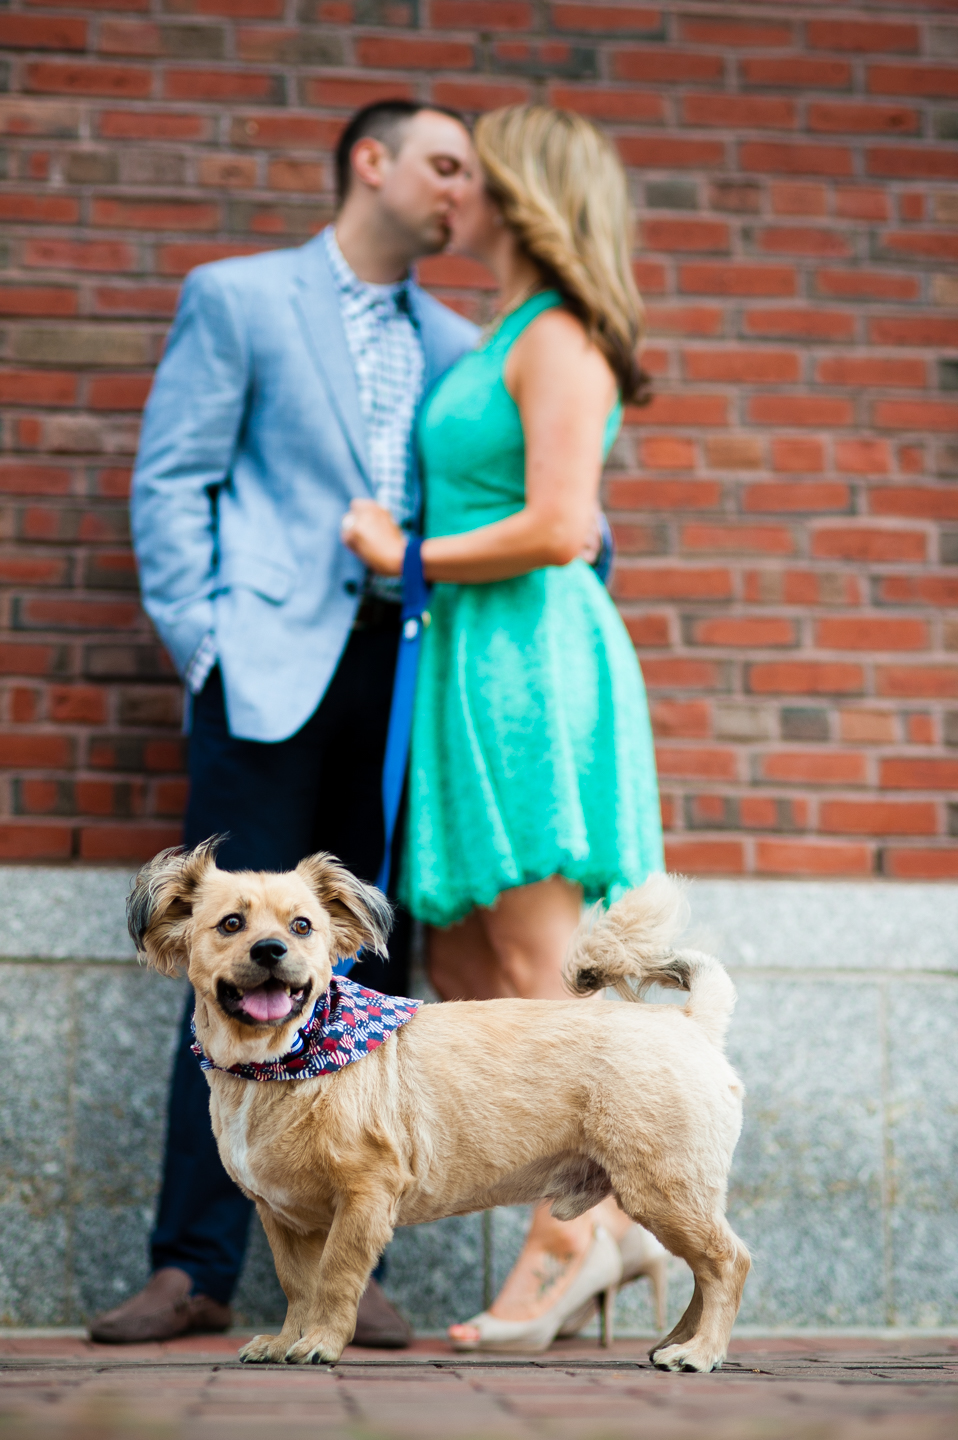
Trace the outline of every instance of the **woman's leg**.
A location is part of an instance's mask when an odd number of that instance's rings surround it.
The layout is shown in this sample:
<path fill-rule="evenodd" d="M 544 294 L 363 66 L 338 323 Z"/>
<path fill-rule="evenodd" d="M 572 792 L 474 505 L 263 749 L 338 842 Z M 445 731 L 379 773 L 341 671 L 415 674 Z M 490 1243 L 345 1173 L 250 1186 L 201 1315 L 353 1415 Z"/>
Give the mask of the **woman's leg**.
<path fill-rule="evenodd" d="M 499 979 L 497 958 L 490 944 L 478 910 L 474 910 L 461 922 L 443 929 L 428 927 L 427 932 L 427 966 L 430 983 L 443 1001 L 494 999 L 503 995 Z"/>
<path fill-rule="evenodd" d="M 474 1000 L 510 997 L 533 999 L 570 999 L 562 978 L 562 965 L 572 935 L 578 923 L 581 910 L 581 889 L 556 875 L 544 881 L 502 892 L 493 908 L 476 908 L 460 923 L 443 929 L 428 929 L 428 964 L 430 981 L 443 1000 L 462 999 Z"/>
<path fill-rule="evenodd" d="M 501 892 L 494 907 L 478 911 L 489 945 L 496 958 L 499 994 L 529 999 L 570 999 L 563 977 L 563 965 L 571 939 L 581 917 L 582 889 L 557 875 L 537 883 Z"/>
<path fill-rule="evenodd" d="M 581 913 L 581 890 L 557 875 L 539 883 L 502 892 L 493 908 L 473 911 L 460 925 L 430 932 L 430 976 L 443 999 L 482 999 L 510 996 L 532 999 L 569 999 L 562 977 L 563 961 Z M 537 1207 L 521 1254 L 490 1310 L 499 1320 L 530 1321 L 548 1310 L 568 1288 L 590 1247 L 596 1220 L 606 1223 L 616 1239 L 629 1222 L 611 1201 L 568 1223 L 554 1219 L 547 1203 Z M 453 1339 L 477 1339 L 474 1326 L 456 1325 L 449 1330 Z"/>
<path fill-rule="evenodd" d="M 574 1221 L 560 1221 L 551 1215 L 549 1201 L 535 1207 L 530 1228 L 520 1255 L 490 1309 L 490 1313 L 499 1319 L 520 1322 L 534 1319 L 550 1308 L 571 1284 L 591 1245 L 595 1224 L 602 1224 L 618 1243 L 633 1222 L 610 1197 Z M 453 1325 L 448 1332 L 454 1338 L 467 1339 L 476 1338 L 477 1332 L 469 1325 Z"/>

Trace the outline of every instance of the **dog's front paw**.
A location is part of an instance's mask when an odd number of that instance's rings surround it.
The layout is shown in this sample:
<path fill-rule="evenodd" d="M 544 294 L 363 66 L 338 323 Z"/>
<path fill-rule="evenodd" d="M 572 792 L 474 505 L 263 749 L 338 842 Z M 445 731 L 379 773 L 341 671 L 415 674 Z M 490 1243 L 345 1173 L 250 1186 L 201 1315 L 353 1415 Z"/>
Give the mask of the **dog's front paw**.
<path fill-rule="evenodd" d="M 660 1370 L 707 1373 L 722 1366 L 724 1354 L 715 1354 L 694 1339 L 682 1343 L 672 1344 L 653 1350 L 650 1354 L 651 1362 Z"/>
<path fill-rule="evenodd" d="M 287 1342 L 279 1336 L 262 1334 L 256 1336 L 239 1350 L 239 1358 L 242 1363 L 277 1363 L 283 1360 L 287 1349 Z"/>
<path fill-rule="evenodd" d="M 311 1364 L 334 1363 L 339 1360 L 345 1345 L 337 1342 L 328 1335 L 320 1332 L 312 1332 L 301 1339 L 285 1351 L 284 1360 L 289 1364 Z"/>

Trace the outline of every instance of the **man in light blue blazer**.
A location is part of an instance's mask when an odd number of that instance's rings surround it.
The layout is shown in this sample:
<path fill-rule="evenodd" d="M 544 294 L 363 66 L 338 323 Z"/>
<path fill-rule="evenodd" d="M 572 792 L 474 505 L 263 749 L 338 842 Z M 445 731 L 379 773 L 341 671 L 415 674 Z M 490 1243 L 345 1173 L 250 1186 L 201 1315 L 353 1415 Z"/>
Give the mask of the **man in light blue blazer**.
<path fill-rule="evenodd" d="M 437 380 L 476 342 L 475 327 L 425 294 L 409 276 L 414 260 L 442 249 L 473 160 L 468 131 L 454 113 L 398 100 L 369 106 L 350 121 L 336 154 L 340 205 L 335 224 L 300 248 L 204 265 L 189 275 L 146 410 L 134 478 L 132 520 L 144 604 L 186 685 L 190 707 L 190 796 L 185 827 L 186 844 L 228 831 L 218 862 L 228 869 L 287 869 L 314 850 L 330 850 L 365 880 L 375 879 L 383 849 L 380 779 L 399 630 L 398 593 L 372 578 L 340 541 L 340 523 L 353 497 L 376 497 L 410 530 L 417 524 L 420 499 L 412 438 L 419 406 Z M 189 1050 L 189 1005 L 174 1066 L 163 1186 L 151 1250 L 153 1276 L 144 1290 L 92 1324 L 93 1338 L 118 1344 L 228 1327 L 229 1303 L 242 1264 L 251 1206 L 222 1168 L 210 1128 L 207 1084 Z M 408 1344 L 408 1328 L 373 1281 L 360 1309 L 357 1341 L 388 1346 Z M 390 973 L 361 974 L 355 976 L 389 990 Z"/>

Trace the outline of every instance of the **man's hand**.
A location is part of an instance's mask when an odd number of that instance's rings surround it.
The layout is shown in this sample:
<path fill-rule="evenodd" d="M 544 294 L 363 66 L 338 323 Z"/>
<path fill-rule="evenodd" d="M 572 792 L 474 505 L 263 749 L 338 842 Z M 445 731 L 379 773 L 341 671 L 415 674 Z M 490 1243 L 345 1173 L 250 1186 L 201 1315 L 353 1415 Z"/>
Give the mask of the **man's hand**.
<path fill-rule="evenodd" d="M 407 540 L 406 536 L 386 509 L 369 499 L 354 499 L 341 524 L 341 536 L 343 543 L 359 557 L 369 569 L 380 575 L 396 577 L 401 576 Z"/>

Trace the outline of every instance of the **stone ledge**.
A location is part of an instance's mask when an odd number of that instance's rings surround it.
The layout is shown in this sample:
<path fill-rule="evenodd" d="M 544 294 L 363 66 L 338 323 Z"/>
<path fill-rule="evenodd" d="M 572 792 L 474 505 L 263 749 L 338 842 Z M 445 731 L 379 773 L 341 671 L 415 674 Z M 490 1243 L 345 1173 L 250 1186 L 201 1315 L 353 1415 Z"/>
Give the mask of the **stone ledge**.
<path fill-rule="evenodd" d="M 695 880 L 689 890 L 693 921 L 686 940 L 719 956 L 731 968 L 757 967 L 770 969 L 958 972 L 958 885 L 903 882 L 754 881 L 750 880 Z"/>
<path fill-rule="evenodd" d="M 125 908 L 132 872 L 124 868 L 70 868 L 0 865 L 0 958 L 17 960 L 34 959 L 136 962 L 135 951 L 126 929 Z"/>
<path fill-rule="evenodd" d="M 692 918 L 688 941 L 715 953 L 732 968 L 958 972 L 958 885 L 883 881 L 864 882 L 797 880 L 695 880 L 690 887 Z M 132 872 L 120 867 L 98 869 L 0 865 L 0 959 L 135 962 L 134 950 L 126 931 L 124 907 Z"/>

